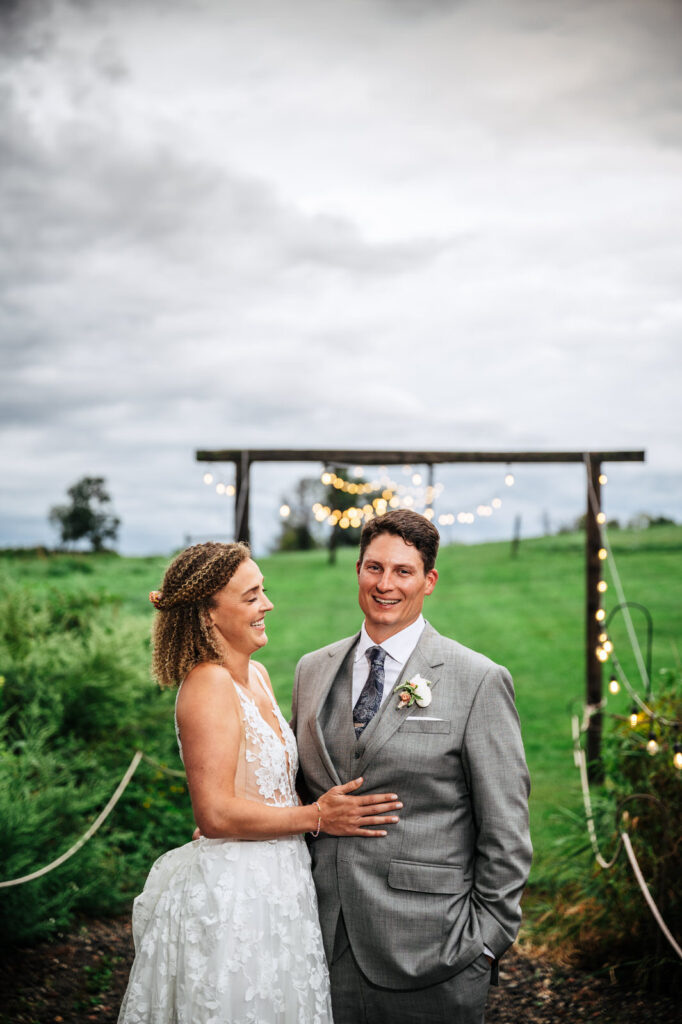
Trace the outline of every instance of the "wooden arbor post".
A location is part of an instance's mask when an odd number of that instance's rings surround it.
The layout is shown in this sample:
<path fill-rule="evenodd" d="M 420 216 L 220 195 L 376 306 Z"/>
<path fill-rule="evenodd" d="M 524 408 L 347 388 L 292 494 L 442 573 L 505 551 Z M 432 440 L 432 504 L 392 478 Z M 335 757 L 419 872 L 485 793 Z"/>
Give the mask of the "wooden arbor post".
<path fill-rule="evenodd" d="M 235 539 L 250 544 L 250 519 L 249 515 L 250 495 L 250 467 L 251 463 L 248 450 L 244 449 L 240 454 L 240 458 L 235 460 L 235 516 L 234 531 Z"/>
<path fill-rule="evenodd" d="M 601 464 L 597 456 L 586 453 L 585 460 L 587 475 L 586 532 L 586 625 L 585 629 L 586 677 L 586 704 L 592 708 L 599 707 L 603 698 L 602 679 L 602 663 L 596 654 L 601 648 L 599 635 L 605 627 L 598 617 L 601 613 L 602 605 L 599 583 L 602 579 L 602 560 L 599 556 L 602 547 L 599 518 L 601 511 Z M 600 710 L 591 713 L 588 722 L 586 751 L 589 779 L 599 782 L 603 775 L 600 757 L 602 726 L 602 715 Z"/>

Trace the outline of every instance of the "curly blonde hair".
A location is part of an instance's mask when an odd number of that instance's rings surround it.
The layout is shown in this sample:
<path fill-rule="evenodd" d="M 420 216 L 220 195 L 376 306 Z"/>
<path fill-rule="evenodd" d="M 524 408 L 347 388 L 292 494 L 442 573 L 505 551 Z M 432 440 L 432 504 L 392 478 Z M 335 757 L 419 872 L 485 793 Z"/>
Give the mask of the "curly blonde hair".
<path fill-rule="evenodd" d="M 178 555 L 165 571 L 161 592 L 153 592 L 153 602 L 157 610 L 152 629 L 152 673 L 163 688 L 178 685 L 193 667 L 202 662 L 221 663 L 222 657 L 211 628 L 207 613 L 214 605 L 214 594 L 228 583 L 242 562 L 250 557 L 250 548 L 242 542 L 230 543 L 207 542 L 189 547 Z"/>

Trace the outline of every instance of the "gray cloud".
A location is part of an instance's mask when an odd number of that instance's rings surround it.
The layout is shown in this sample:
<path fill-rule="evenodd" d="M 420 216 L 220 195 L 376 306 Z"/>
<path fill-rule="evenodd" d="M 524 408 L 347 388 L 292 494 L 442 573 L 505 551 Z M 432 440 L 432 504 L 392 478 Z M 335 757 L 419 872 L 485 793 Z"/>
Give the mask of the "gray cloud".
<path fill-rule="evenodd" d="M 625 516 L 646 506 L 682 517 L 681 430 L 678 422 L 682 155 L 679 132 L 679 4 L 656 0 L 646 6 L 623 0 L 558 9 L 538 1 L 419 4 L 365 0 L 350 21 L 336 4 L 318 1 L 170 4 L 110 3 L 6 4 L 0 76 L 0 326 L 0 469 L 7 484 L 0 520 L 0 543 L 47 539 L 45 511 L 84 472 L 107 475 L 124 525 L 127 551 L 171 548 L 186 534 L 225 530 L 230 504 L 202 486 L 194 448 L 234 446 L 498 448 L 647 447 L 649 464 L 616 469 L 613 513 Z M 554 523 L 579 513 L 584 499 L 578 469 L 567 484 L 556 472 L 514 497 L 527 523 L 539 524 L 545 509 Z M 275 528 L 278 497 L 301 467 L 262 466 L 256 474 L 256 542 L 265 545 Z M 447 485 L 465 500 L 496 486 L 496 476 L 460 473 Z M 514 508 L 481 532 L 509 535 Z"/>

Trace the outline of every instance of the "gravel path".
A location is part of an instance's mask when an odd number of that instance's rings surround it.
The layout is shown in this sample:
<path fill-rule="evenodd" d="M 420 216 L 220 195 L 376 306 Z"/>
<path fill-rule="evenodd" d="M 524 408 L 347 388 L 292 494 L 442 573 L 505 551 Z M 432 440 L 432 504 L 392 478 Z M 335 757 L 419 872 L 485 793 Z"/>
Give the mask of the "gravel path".
<path fill-rule="evenodd" d="M 132 957 L 132 944 L 129 921 L 129 917 L 99 921 L 86 921 L 73 933 L 57 937 L 55 942 L 20 951 L 6 952 L 0 959 L 0 1024 L 83 1024 L 93 1021 L 103 1024 L 115 1024 Z M 558 1021 L 576 1022 L 597 1021 L 603 1024 L 680 1024 L 680 1010 L 672 1000 L 623 992 L 606 977 L 597 978 L 584 972 L 556 967 L 545 960 L 535 959 L 515 948 L 503 960 L 499 988 L 491 990 L 485 1024 L 554 1024 Z"/>

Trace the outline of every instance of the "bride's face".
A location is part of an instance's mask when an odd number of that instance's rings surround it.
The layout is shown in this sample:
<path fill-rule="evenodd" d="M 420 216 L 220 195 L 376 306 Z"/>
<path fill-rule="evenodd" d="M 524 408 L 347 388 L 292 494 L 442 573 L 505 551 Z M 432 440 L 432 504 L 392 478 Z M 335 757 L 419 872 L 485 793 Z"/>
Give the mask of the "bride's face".
<path fill-rule="evenodd" d="M 265 630 L 265 614 L 274 608 L 263 590 L 263 577 L 254 560 L 248 559 L 242 562 L 230 581 L 213 596 L 213 606 L 209 611 L 210 620 L 227 647 L 238 652 L 250 654 L 267 644 L 267 636 Z"/>

